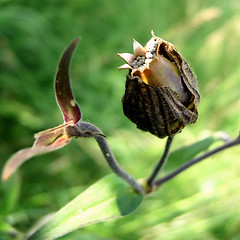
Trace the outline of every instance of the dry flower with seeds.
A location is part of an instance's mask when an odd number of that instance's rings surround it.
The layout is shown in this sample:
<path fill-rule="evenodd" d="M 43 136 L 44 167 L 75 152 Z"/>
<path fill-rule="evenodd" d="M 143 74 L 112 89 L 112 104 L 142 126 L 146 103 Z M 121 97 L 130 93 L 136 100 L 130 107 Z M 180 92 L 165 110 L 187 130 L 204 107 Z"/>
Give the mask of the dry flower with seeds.
<path fill-rule="evenodd" d="M 182 131 L 185 126 L 189 124 L 195 123 L 198 117 L 198 113 L 197 108 L 200 101 L 200 97 L 197 82 L 195 77 L 189 66 L 172 44 L 156 36 L 152 33 L 152 37 L 144 47 L 137 41 L 133 39 L 133 46 L 134 54 L 126 53 L 117 54 L 127 63 L 118 68 L 120 70 L 125 69 L 129 69 L 126 79 L 125 93 L 122 100 L 124 114 L 142 130 L 147 131 L 161 138 L 168 136 L 172 136 Z"/>

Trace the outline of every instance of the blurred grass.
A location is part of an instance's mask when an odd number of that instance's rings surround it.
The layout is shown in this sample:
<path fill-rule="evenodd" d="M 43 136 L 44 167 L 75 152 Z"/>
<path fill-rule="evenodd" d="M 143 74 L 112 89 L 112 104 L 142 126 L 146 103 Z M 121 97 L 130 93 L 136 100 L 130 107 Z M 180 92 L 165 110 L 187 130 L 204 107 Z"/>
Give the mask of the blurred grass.
<path fill-rule="evenodd" d="M 71 68 L 73 90 L 83 112 L 83 119 L 96 124 L 107 136 L 114 153 L 123 167 L 139 179 L 148 175 L 161 153 L 165 142 L 136 129 L 134 125 L 123 116 L 121 106 L 121 98 L 124 92 L 125 73 L 116 69 L 124 62 L 116 56 L 116 52 L 132 52 L 132 37 L 144 44 L 150 37 L 150 30 L 154 30 L 156 35 L 173 43 L 191 65 L 197 75 L 202 98 L 199 108 L 199 120 L 195 125 L 187 127 L 175 140 L 173 148 L 192 143 L 217 131 L 225 131 L 235 138 L 240 128 L 240 43 L 240 1 L 215 0 L 207 1 L 175 0 L 161 1 L 128 0 L 116 1 L 97 0 L 65 1 L 46 1 L 0 0 L 0 168 L 15 151 L 32 145 L 34 133 L 62 123 L 62 117 L 55 103 L 53 88 L 53 80 L 60 55 L 71 40 L 80 35 L 82 39 L 74 55 Z M 239 204 L 239 148 L 234 148 L 202 163 L 168 183 L 157 193 L 147 198 L 138 211 L 129 217 L 110 222 L 97 224 L 70 234 L 62 239 L 70 240 L 77 239 L 139 239 L 143 240 L 154 239 L 240 239 Z M 0 217 L 21 231 L 27 231 L 39 218 L 62 207 L 88 185 L 110 172 L 93 139 L 78 139 L 63 149 L 37 158 L 25 164 L 11 181 L 0 185 Z M 171 167 L 177 167 L 177 163 L 171 163 Z"/>

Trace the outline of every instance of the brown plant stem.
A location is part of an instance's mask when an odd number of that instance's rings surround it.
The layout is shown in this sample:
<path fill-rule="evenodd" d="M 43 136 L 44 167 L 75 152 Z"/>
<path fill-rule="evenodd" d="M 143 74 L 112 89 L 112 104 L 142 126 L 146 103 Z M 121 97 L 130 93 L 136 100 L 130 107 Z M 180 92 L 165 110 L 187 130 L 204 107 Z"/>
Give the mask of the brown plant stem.
<path fill-rule="evenodd" d="M 142 188 L 140 184 L 138 183 L 136 179 L 124 170 L 121 167 L 118 163 L 112 152 L 108 143 L 102 132 L 95 126 L 94 125 L 87 122 L 80 122 L 76 124 L 77 128 L 78 129 L 80 134 L 82 133 L 86 134 L 86 132 L 92 133 L 88 135 L 94 136 L 103 154 L 103 155 L 107 162 L 110 167 L 115 174 L 127 182 L 136 192 L 140 193 L 142 192 Z"/>
<path fill-rule="evenodd" d="M 217 153 L 234 146 L 239 145 L 240 145 L 240 133 L 239 136 L 235 139 L 226 143 L 223 145 L 207 152 L 202 155 L 191 160 L 187 162 L 171 173 L 155 181 L 153 185 L 156 187 L 158 187 L 163 184 L 175 177 L 182 172 L 186 170 L 190 167 L 203 160 Z"/>

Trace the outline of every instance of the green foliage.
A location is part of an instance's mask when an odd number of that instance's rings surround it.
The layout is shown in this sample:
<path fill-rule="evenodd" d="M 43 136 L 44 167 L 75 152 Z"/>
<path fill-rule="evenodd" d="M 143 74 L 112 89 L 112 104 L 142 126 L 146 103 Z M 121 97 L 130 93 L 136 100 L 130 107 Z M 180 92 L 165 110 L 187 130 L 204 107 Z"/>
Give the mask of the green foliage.
<path fill-rule="evenodd" d="M 115 219 L 131 213 L 137 208 L 138 208 L 143 199 L 143 195 L 138 193 L 138 194 L 133 191 L 125 181 L 114 175 L 110 175 L 100 180 L 82 193 L 61 209 L 48 221 L 38 230 L 34 234 L 30 236 L 29 240 L 51 239 L 55 239 L 80 228 L 103 221 Z M 213 137 L 209 137 L 198 142 L 191 146 L 187 146 L 177 150 L 169 156 L 171 160 L 177 160 L 178 156 L 182 156 L 181 161 L 185 161 L 189 160 L 202 151 L 207 149 L 212 143 L 218 139 Z M 185 154 L 186 152 L 190 152 L 190 154 Z"/>
<path fill-rule="evenodd" d="M 55 103 L 53 88 L 53 81 L 59 57 L 68 43 L 77 36 L 82 36 L 82 40 L 74 57 L 71 68 L 74 93 L 83 113 L 83 120 L 89 120 L 103 130 L 121 166 L 139 178 L 147 176 L 161 154 L 165 142 L 138 130 L 123 116 L 121 106 L 125 77 L 123 72 L 118 72 L 117 68 L 123 62 L 115 56 L 117 52 L 132 52 L 132 37 L 143 44 L 149 39 L 151 30 L 164 39 L 173 43 L 189 62 L 197 75 L 202 99 L 199 108 L 199 121 L 193 126 L 187 127 L 174 141 L 173 148 L 176 149 L 186 144 L 191 144 L 210 135 L 212 131 L 225 131 L 236 137 L 240 124 L 240 95 L 239 80 L 240 62 L 239 5 L 238 1 L 216 0 L 208 1 L 192 0 L 148 1 L 108 1 L 104 0 L 84 1 L 13 1 L 1 0 L 0 5 L 0 144 L 1 167 L 8 157 L 18 150 L 30 146 L 35 132 L 55 126 L 62 123 L 62 117 Z M 233 148 L 192 168 L 165 185 L 157 192 L 145 199 L 137 211 L 126 217 L 112 221 L 95 224 L 74 232 L 62 238 L 66 240 L 81 239 L 123 239 L 158 240 L 160 235 L 162 239 L 239 239 L 239 219 L 240 209 L 239 188 L 240 164 L 238 160 L 240 153 L 239 148 Z M 8 232 L 20 238 L 21 234 L 16 229 L 25 232 L 42 217 L 61 208 L 98 179 L 110 172 L 95 142 L 91 139 L 81 139 L 62 150 L 40 157 L 26 164 L 8 185 L 0 183 L 0 240 L 9 239 L 1 231 Z M 164 170 L 168 171 L 178 166 L 181 160 L 171 160 Z"/>
<path fill-rule="evenodd" d="M 96 183 L 79 195 L 58 212 L 41 228 L 28 239 L 34 240 L 41 239 L 55 239 L 79 228 L 95 223 L 110 220 L 124 216 L 134 211 L 138 207 L 142 200 L 143 196 L 134 192 L 127 183 L 114 175 L 109 175 Z"/>
<path fill-rule="evenodd" d="M 210 136 L 200 140 L 192 144 L 181 147 L 170 153 L 168 160 L 167 169 L 169 171 L 171 171 L 178 166 L 192 159 L 197 155 L 200 153 L 203 153 L 207 151 L 214 142 L 221 141 L 225 140 L 223 136 L 221 137 L 216 134 L 214 135 Z"/>

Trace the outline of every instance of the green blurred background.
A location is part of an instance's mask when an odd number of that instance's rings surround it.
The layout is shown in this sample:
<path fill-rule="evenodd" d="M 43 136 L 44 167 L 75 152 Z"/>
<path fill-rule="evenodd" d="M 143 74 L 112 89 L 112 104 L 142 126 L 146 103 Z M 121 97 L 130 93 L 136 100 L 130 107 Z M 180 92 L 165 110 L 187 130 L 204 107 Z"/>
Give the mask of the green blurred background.
<path fill-rule="evenodd" d="M 225 131 L 233 137 L 237 136 L 240 126 L 240 0 L 123 0 L 119 1 L 95 0 L 43 0 L 39 1 L 19 0 L 0 0 L 0 170 L 8 158 L 17 150 L 30 146 L 33 142 L 33 133 L 53 127 L 63 122 L 61 114 L 56 104 L 53 89 L 53 82 L 57 64 L 61 54 L 69 42 L 78 35 L 82 39 L 74 55 L 71 67 L 72 84 L 75 96 L 83 113 L 83 120 L 89 121 L 99 127 L 107 136 L 112 149 L 123 168 L 139 178 L 148 176 L 164 148 L 165 141 L 146 133 L 141 132 L 122 114 L 121 99 L 124 92 L 125 76 L 126 72 L 116 70 L 124 62 L 116 56 L 118 52 L 132 52 L 132 39 L 134 38 L 144 45 L 151 38 L 150 31 L 154 30 L 156 35 L 168 41 L 172 42 L 189 63 L 196 73 L 202 98 L 199 108 L 199 121 L 194 125 L 188 127 L 174 139 L 173 149 L 189 144 L 208 136 L 214 132 Z M 126 218 L 93 225 L 79 230 L 60 239 L 67 240 L 81 239 L 86 240 L 114 240 L 118 239 L 131 240 L 135 239 L 144 240 L 227 239 L 240 240 L 240 165 L 239 158 L 240 150 L 238 146 L 211 158 L 187 171 L 165 185 L 156 193 L 148 197 L 137 211 Z M 42 217 L 59 209 L 92 183 L 111 172 L 93 139 L 77 139 L 63 149 L 46 155 L 37 157 L 26 163 L 8 183 L 0 183 L 0 240 L 14 239 L 3 234 L 3 230 L 11 229 L 9 225 L 24 233 Z M 178 160 L 171 163 L 171 167 L 178 167 Z"/>

